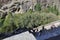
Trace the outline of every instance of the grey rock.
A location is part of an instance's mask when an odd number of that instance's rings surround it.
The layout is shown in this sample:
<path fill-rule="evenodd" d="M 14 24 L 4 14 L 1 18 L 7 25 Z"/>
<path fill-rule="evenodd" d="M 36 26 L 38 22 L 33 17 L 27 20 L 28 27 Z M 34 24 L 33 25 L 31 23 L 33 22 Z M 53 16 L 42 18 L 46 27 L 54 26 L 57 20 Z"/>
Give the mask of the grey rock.
<path fill-rule="evenodd" d="M 18 34 L 13 36 L 3 39 L 4 40 L 36 40 L 34 36 L 30 33 L 28 31 L 20 34 Z"/>
<path fill-rule="evenodd" d="M 29 10 L 29 9 L 32 9 L 33 11 L 35 10 L 34 7 L 37 3 L 40 3 L 42 5 L 42 9 L 46 8 L 49 4 L 50 6 L 53 5 L 53 6 L 56 5 L 59 11 L 60 10 L 60 0 L 9 0 L 9 2 L 7 4 L 5 4 L 1 7 L 1 9 L 8 12 L 9 11 L 13 13 L 16 13 L 19 12 L 19 13 L 23 13 Z M 11 10 L 15 10 L 13 8 L 17 9 L 13 12 Z M 20 10 L 18 11 L 18 9 Z M 20 9 L 19 8 L 20 8 Z M 7 11 L 8 10 L 8 11 Z"/>

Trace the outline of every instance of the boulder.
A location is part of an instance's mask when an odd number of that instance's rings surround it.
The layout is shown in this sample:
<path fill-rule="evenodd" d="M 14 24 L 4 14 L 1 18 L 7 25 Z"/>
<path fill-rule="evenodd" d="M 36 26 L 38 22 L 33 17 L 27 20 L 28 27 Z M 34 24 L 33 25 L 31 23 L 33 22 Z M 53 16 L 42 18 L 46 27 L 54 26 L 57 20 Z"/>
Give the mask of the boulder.
<path fill-rule="evenodd" d="M 27 31 L 28 32 L 23 32 L 23 33 L 12 36 L 4 39 L 2 40 L 36 40 L 36 38 L 32 35 L 34 34 L 32 34 Z"/>

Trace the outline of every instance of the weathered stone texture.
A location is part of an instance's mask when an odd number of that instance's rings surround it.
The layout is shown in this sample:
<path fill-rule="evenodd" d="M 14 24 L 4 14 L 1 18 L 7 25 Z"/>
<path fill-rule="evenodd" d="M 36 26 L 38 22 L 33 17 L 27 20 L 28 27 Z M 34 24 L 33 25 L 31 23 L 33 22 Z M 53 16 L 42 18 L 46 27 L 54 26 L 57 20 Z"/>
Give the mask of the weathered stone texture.
<path fill-rule="evenodd" d="M 2 2 L 5 4 L 0 8 L 3 10 L 9 12 L 7 11 L 12 11 L 13 13 L 17 13 L 17 12 L 21 13 L 25 12 L 30 9 L 32 9 L 34 12 L 34 6 L 37 4 L 35 3 L 40 3 L 41 4 L 43 9 L 47 7 L 48 5 L 53 6 L 51 5 L 56 5 L 59 11 L 60 9 L 60 0 L 8 0 L 4 1 L 6 0 L 2 1 L 0 0 L 0 2 Z M 20 8 L 19 11 L 16 9 Z M 6 5 L 5 3 L 6 1 L 7 3 Z M 13 10 L 14 9 L 16 10 Z"/>
<path fill-rule="evenodd" d="M 19 34 L 9 37 L 5 39 L 2 40 L 36 40 L 36 39 L 32 34 L 27 31 L 28 32 L 26 32 Z"/>

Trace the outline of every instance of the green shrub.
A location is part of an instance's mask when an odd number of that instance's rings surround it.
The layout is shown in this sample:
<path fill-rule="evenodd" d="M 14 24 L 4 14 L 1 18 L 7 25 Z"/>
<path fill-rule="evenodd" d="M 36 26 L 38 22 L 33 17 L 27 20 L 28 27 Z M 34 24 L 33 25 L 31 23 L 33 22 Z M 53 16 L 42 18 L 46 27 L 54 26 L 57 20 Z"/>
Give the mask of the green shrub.
<path fill-rule="evenodd" d="M 49 6 L 48 8 L 48 12 L 51 12 L 57 15 L 59 15 L 59 12 L 56 6 L 57 5 L 53 6 Z"/>
<path fill-rule="evenodd" d="M 35 10 L 37 11 L 41 11 L 41 6 L 38 2 L 35 6 Z"/>
<path fill-rule="evenodd" d="M 2 27 L 0 28 L 2 28 L 2 32 L 7 32 L 5 33 L 9 32 L 12 32 L 16 27 L 14 25 L 13 18 L 11 13 L 9 13 L 6 17 Z"/>
<path fill-rule="evenodd" d="M 18 13 L 17 18 L 15 17 L 16 18 L 15 21 L 15 22 L 18 27 L 19 29 L 19 27 L 24 28 L 24 27 L 28 28 L 32 28 L 37 27 L 41 25 L 46 24 L 53 21 L 58 19 L 57 16 L 51 13 L 42 13 L 32 12 L 34 13 L 29 13 L 21 14 L 19 15 Z"/>
<path fill-rule="evenodd" d="M 1 19 L 0 17 L 0 27 L 4 26 L 3 25 L 4 19 Z"/>
<path fill-rule="evenodd" d="M 18 28 L 29 28 L 27 29 L 32 28 L 34 28 L 39 26 L 42 25 L 46 24 L 53 21 L 58 20 L 57 16 L 55 14 L 51 13 L 44 13 L 34 12 L 30 13 L 28 11 L 27 13 L 19 14 L 15 14 L 12 18 L 12 15 L 10 14 L 8 14 L 3 24 L 2 28 L 0 28 L 1 33 L 2 32 L 7 32 L 5 33 L 9 32 L 13 32 L 13 30 L 16 30 Z"/>

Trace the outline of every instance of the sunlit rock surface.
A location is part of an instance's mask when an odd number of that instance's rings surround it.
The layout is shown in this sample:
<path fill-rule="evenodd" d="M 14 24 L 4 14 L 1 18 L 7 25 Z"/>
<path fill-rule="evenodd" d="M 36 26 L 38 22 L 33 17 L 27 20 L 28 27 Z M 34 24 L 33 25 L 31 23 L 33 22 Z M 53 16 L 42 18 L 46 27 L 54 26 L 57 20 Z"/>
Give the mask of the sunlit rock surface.
<path fill-rule="evenodd" d="M 60 0 L 0 0 L 0 2 L 2 5 L 1 9 L 8 12 L 9 9 L 9 11 L 14 10 L 12 12 L 14 11 L 14 13 L 17 12 L 15 13 L 19 12 L 20 13 L 25 12 L 30 9 L 32 9 L 34 12 L 35 9 L 34 8 L 37 3 L 40 3 L 42 5 L 42 9 L 43 9 L 50 5 L 51 6 L 57 5 L 56 6 L 57 8 L 60 12 Z M 19 11 L 17 10 L 19 6 L 19 9 L 20 7 Z M 12 9 L 14 8 L 15 10 Z M 5 5 L 5 3 L 6 3 L 6 4 Z M 22 10 L 23 10 L 23 11 L 22 12 Z"/>
<path fill-rule="evenodd" d="M 20 34 L 18 34 L 14 36 L 9 37 L 5 39 L 2 40 L 36 40 L 34 36 L 30 33 L 28 31 Z"/>

